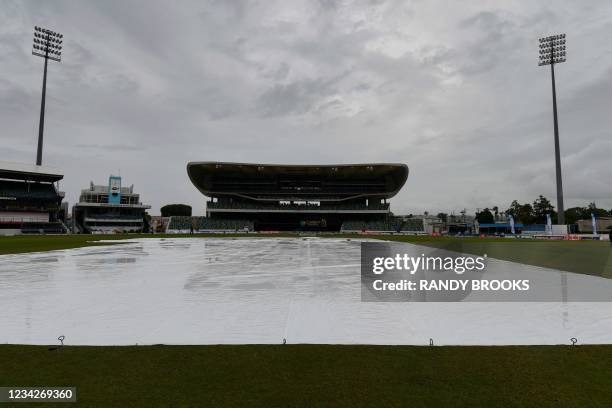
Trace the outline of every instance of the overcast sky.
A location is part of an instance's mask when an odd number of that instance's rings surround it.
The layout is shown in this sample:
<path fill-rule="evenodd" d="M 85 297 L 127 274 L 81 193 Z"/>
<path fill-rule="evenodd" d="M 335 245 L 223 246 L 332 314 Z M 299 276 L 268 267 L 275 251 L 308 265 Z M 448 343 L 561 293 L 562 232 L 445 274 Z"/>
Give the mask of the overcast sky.
<path fill-rule="evenodd" d="M 278 163 L 322 163 L 403 162 L 411 171 L 403 191 L 391 201 L 394 213 L 448 212 L 495 206 L 505 209 L 513 199 L 530 202 L 542 193 L 556 203 L 550 69 L 538 66 L 538 36 L 567 32 L 568 62 L 556 66 L 558 106 L 566 208 L 595 201 L 602 208 L 612 207 L 612 1 L 381 1 L 351 2 L 326 0 L 314 1 L 17 1 L 3 0 L 0 9 L 0 160 L 28 163 L 35 162 L 43 60 L 30 54 L 33 28 L 37 24 L 65 34 L 62 62 L 49 64 L 43 164 L 58 168 L 66 175 L 61 185 L 71 206 L 91 180 L 106 185 L 109 174 L 121 174 L 124 186 L 132 184 L 156 215 L 161 205 L 177 201 L 194 206 L 194 214 L 203 214 L 204 198 L 187 179 L 186 162 L 203 160 Z"/>

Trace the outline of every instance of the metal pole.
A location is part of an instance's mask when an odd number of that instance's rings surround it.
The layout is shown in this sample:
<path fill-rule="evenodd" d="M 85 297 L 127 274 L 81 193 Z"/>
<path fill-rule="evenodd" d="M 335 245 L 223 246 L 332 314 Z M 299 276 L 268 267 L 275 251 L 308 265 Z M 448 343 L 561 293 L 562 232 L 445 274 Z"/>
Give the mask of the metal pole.
<path fill-rule="evenodd" d="M 48 50 L 45 57 L 44 67 L 44 71 L 42 91 L 41 106 L 40 113 L 39 132 L 38 143 L 36 165 L 42 165 L 42 157 L 43 141 L 44 119 L 45 109 L 46 87 L 47 70 L 48 58 Z"/>
<path fill-rule="evenodd" d="M 556 180 L 557 196 L 558 224 L 564 225 L 565 223 L 564 211 L 563 192 L 562 182 L 561 165 L 560 152 L 559 139 L 558 120 L 556 98 L 556 92 L 554 68 L 554 63 L 551 63 L 552 92 L 553 102 L 554 135 L 555 151 Z"/>

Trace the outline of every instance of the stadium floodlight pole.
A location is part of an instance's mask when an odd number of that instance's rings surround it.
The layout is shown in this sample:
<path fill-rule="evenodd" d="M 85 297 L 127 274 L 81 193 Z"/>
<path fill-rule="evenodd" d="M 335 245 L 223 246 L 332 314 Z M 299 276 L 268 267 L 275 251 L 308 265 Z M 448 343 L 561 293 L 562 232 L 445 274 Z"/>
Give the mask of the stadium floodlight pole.
<path fill-rule="evenodd" d="M 32 51 L 32 55 L 38 56 L 44 58 L 44 70 L 41 103 L 39 129 L 38 145 L 37 152 L 36 165 L 42 165 L 43 133 L 44 127 L 45 102 L 46 96 L 47 63 L 49 59 L 59 62 L 61 61 L 61 52 L 63 39 L 63 35 L 59 33 L 43 28 L 36 26 L 34 33 Z"/>
<path fill-rule="evenodd" d="M 556 175 L 557 202 L 558 218 L 558 224 L 565 225 L 564 212 L 563 193 L 561 167 L 560 158 L 559 135 L 556 99 L 556 93 L 554 65 L 566 61 L 566 34 L 558 34 L 539 39 L 539 66 L 550 65 L 551 69 L 553 108 L 554 132 L 555 155 Z"/>

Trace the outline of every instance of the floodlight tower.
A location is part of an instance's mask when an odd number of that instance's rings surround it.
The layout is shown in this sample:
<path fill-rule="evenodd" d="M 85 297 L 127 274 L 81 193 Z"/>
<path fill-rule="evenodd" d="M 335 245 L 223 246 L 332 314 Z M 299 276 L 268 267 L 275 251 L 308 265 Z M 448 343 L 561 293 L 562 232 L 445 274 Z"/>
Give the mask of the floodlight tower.
<path fill-rule="evenodd" d="M 46 90 L 47 66 L 49 59 L 59 62 L 61 61 L 61 52 L 63 39 L 63 35 L 59 33 L 43 28 L 36 26 L 35 28 L 33 41 L 32 54 L 44 58 L 44 71 L 40 114 L 39 131 L 36 165 L 40 166 L 42 162 L 43 136 Z"/>
<path fill-rule="evenodd" d="M 539 54 L 539 66 L 550 65 L 551 69 L 552 86 L 553 108 L 554 132 L 556 175 L 557 203 L 558 217 L 558 224 L 565 225 L 564 214 L 563 192 L 560 157 L 559 138 L 556 98 L 556 93 L 554 65 L 566 61 L 566 34 L 558 34 L 539 39 Z"/>

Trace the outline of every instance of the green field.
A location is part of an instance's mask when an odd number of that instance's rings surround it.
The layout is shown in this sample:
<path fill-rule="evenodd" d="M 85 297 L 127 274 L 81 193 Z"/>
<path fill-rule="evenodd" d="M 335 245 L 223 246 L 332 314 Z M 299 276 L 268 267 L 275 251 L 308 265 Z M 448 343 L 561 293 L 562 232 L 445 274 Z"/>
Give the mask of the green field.
<path fill-rule="evenodd" d="M 609 242 L 586 240 L 582 241 L 514 239 L 494 238 L 446 238 L 390 236 L 382 239 L 407 242 L 440 248 L 453 251 L 479 255 L 486 254 L 490 257 L 520 263 L 609 278 L 612 278 L 612 249 Z"/>
<path fill-rule="evenodd" d="M 333 406 L 428 407 L 432 406 L 457 407 L 523 407 L 527 406 L 612 407 L 612 346 L 458 347 L 290 345 L 218 346 L 66 347 L 59 351 L 48 351 L 47 347 L 0 345 L 0 384 L 15 386 L 77 386 L 78 405 L 89 407 L 195 407 L 202 406 L 225 407 L 251 406 L 258 407 L 314 407 Z"/>
<path fill-rule="evenodd" d="M 386 235 L 368 235 L 369 238 L 407 242 L 478 255 L 486 254 L 491 257 L 521 263 L 604 277 L 612 279 L 612 250 L 608 242 L 601 241 L 556 241 L 494 238 L 468 238 Z M 96 245 L 109 245 L 99 240 L 115 240 L 118 244 L 122 240 L 131 238 L 206 237 L 239 237 L 243 236 L 264 238 L 269 237 L 300 237 L 294 233 L 271 235 L 267 234 L 183 235 L 72 235 L 0 237 L 0 254 L 22 253 L 65 249 Z M 323 237 L 363 238 L 363 235 L 332 234 L 319 234 Z"/>

